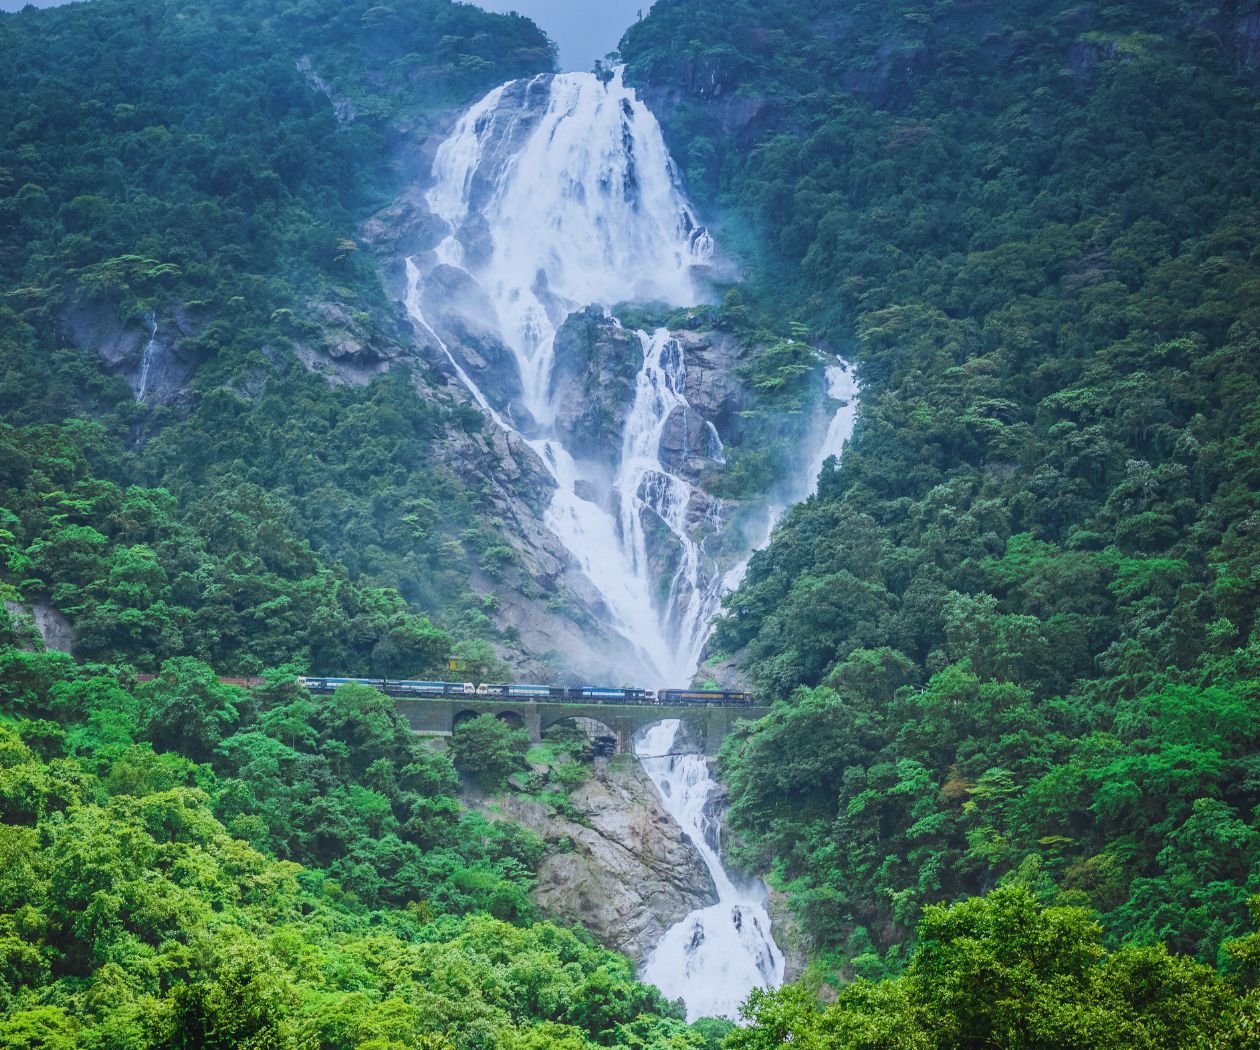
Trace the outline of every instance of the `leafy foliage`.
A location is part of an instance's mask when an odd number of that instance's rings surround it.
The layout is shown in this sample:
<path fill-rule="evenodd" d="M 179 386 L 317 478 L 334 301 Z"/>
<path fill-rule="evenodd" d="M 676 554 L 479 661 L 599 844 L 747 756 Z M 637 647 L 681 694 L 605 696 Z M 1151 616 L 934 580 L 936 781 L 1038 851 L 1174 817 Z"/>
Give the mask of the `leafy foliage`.
<path fill-rule="evenodd" d="M 451 761 L 418 741 L 381 693 L 348 686 L 332 697 L 310 697 L 283 673 L 252 692 L 219 683 L 207 667 L 191 659 L 171 660 L 153 682 L 132 687 L 105 668 L 79 668 L 61 654 L 0 648 L 0 700 L 8 717 L 0 725 L 0 1035 L 5 1046 L 421 1046 L 450 1048 L 635 1046 L 662 1050 L 704 1046 L 656 992 L 635 982 L 632 963 L 550 924 L 533 925 L 527 892 L 542 843 L 523 829 L 461 813 Z"/>
<path fill-rule="evenodd" d="M 797 986 L 775 993 L 753 993 L 747 1012 L 754 1025 L 731 1036 L 725 1044 L 731 1050 L 758 1050 L 786 1044 L 808 1048 L 955 1048 L 989 1046 L 1065 1048 L 1078 1047 L 1122 1048 L 1207 1045 L 1242 1048 L 1260 1020 L 1257 997 L 1240 998 L 1213 969 L 1157 948 L 1125 948 L 1110 954 L 1101 945 L 1101 931 L 1082 908 L 1040 908 L 1027 890 L 1006 889 L 947 908 L 932 906 L 925 911 L 913 960 L 902 977 L 876 984 L 861 980 L 843 990 L 834 1004 L 823 1010 Z"/>
<path fill-rule="evenodd" d="M 791 311 L 822 341 L 856 359 L 864 394 L 856 433 L 838 465 L 823 470 L 818 497 L 792 511 L 728 604 L 716 645 L 743 658 L 775 712 L 723 752 L 744 862 L 776 869 L 815 944 L 869 969 L 874 948 L 902 966 L 899 948 L 925 905 L 1012 882 L 1044 900 L 1097 907 L 1111 942 L 1157 943 L 1231 966 L 1219 946 L 1246 927 L 1245 899 L 1260 888 L 1260 833 L 1254 762 L 1258 703 L 1256 491 L 1260 491 L 1260 265 L 1254 252 L 1260 160 L 1254 78 L 1239 31 L 1255 5 L 1011 3 L 727 3 L 664 0 L 622 40 L 631 75 L 662 101 L 667 135 L 696 192 L 726 210 L 726 239 L 746 249 L 755 280 L 741 295 L 750 314 Z"/>
<path fill-rule="evenodd" d="M 254 486 L 240 485 L 233 499 L 199 503 L 182 515 L 169 491 L 115 483 L 95 477 L 90 462 L 111 456 L 112 448 L 101 426 L 79 422 L 63 427 L 0 428 L 10 477 L 0 482 L 0 512 L 6 525 L 0 536 L 0 572 L 29 598 L 46 598 L 74 622 L 76 651 L 87 658 L 124 660 L 144 670 L 155 670 L 163 660 L 181 653 L 241 674 L 294 662 L 324 674 L 394 675 L 419 673 L 442 663 L 451 648 L 451 637 L 408 609 L 397 591 L 354 584 L 315 553 L 300 535 L 290 508 Z"/>
<path fill-rule="evenodd" d="M 485 485 L 460 477 L 433 449 L 436 437 L 476 430 L 477 422 L 433 393 L 431 376 L 409 355 L 410 333 L 385 294 L 377 264 L 361 243 L 360 225 L 412 177 L 411 143 L 422 139 L 438 113 L 465 103 L 506 76 L 532 74 L 551 67 L 551 45 L 532 22 L 442 0 L 297 4 L 107 0 L 90 6 L 6 15 L 0 21 L 0 225 L 0 409 L 7 423 L 24 426 L 91 416 L 107 428 L 93 439 L 98 475 L 126 486 L 141 482 L 175 495 L 173 517 L 211 536 L 230 534 L 243 543 L 242 523 L 256 517 L 263 529 L 250 557 L 283 530 L 368 587 L 401 590 L 411 610 L 441 616 L 459 639 L 494 635 L 483 601 L 467 583 L 487 552 L 503 544 L 487 511 Z M 188 375 L 143 404 L 111 372 L 134 370 L 150 326 L 156 326 Z M 418 644 L 405 628 L 392 634 L 375 660 L 382 669 L 407 667 Z M 335 362 L 348 354 L 359 384 L 335 385 L 307 363 L 337 374 Z M 172 639 L 149 639 L 142 646 L 170 655 Z M 368 384 L 393 359 L 397 371 Z"/>

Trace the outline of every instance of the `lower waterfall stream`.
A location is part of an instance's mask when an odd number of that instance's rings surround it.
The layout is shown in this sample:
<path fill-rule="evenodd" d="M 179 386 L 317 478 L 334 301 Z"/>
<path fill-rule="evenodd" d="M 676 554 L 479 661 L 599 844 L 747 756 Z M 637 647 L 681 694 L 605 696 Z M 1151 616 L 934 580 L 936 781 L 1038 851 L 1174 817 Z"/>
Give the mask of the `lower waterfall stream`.
<path fill-rule="evenodd" d="M 669 996 L 684 999 L 688 1021 L 709 1015 L 737 1019 L 739 1007 L 754 988 L 777 988 L 783 981 L 785 958 L 772 938 L 766 890 L 759 882 L 735 885 L 720 861 L 719 825 L 706 806 L 715 787 L 703 755 L 673 752 L 681 722 L 670 718 L 646 729 L 636 737 L 635 752 L 661 796 L 666 809 L 688 835 L 710 871 L 719 897 L 717 904 L 691 912 L 668 931 L 641 967 L 641 978 L 660 987 Z"/>

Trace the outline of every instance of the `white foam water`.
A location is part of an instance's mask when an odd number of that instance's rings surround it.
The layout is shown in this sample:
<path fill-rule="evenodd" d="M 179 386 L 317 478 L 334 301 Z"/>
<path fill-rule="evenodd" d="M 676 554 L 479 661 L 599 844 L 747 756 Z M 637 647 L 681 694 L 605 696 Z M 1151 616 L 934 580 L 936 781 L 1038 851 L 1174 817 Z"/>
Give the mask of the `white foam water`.
<path fill-rule="evenodd" d="M 672 413 L 688 409 L 684 348 L 664 329 L 637 332 L 643 357 L 619 444 L 599 466 L 575 460 L 553 425 L 558 413 L 551 382 L 557 330 L 569 314 L 590 305 L 652 300 L 683 307 L 699 301 L 696 270 L 710 262 L 715 248 L 682 193 L 657 122 L 617 72 L 607 84 L 590 73 L 540 77 L 499 86 L 465 113 L 436 155 L 428 205 L 448 230 L 433 250 L 407 260 L 406 307 L 492 422 L 533 448 L 557 485 L 543 519 L 603 598 L 605 626 L 624 637 L 636 656 L 615 672 L 633 683 L 681 685 L 691 680 L 723 593 L 741 580 L 752 548 L 766 542 L 783 507 L 812 493 L 825 458 L 837 454 L 852 430 L 856 401 L 852 375 L 838 363 L 826 371 L 828 395 L 841 402 L 802 471 L 779 487 L 779 503 L 763 506 L 761 524 L 744 526 L 761 541 L 718 562 L 705 551 L 705 535 L 721 534 L 724 508 L 662 462 L 661 439 Z M 688 1016 L 737 1016 L 739 1005 L 754 987 L 776 987 L 783 979 L 783 956 L 772 939 L 764 885 L 737 885 L 721 867 L 717 828 L 705 812 L 714 785 L 702 755 L 672 755 L 679 726 L 675 720 L 648 729 L 635 747 L 670 812 L 692 838 L 713 875 L 720 903 L 693 913 L 670 930 L 643 965 L 642 976 L 686 1003 Z M 459 269 L 485 298 L 475 323 L 496 332 L 520 373 L 519 408 L 486 394 L 441 334 L 442 320 L 425 316 L 426 282 L 439 267 Z M 721 434 L 706 420 L 700 453 L 719 466 L 726 459 Z M 670 558 L 662 558 L 662 534 L 668 539 Z"/>
<path fill-rule="evenodd" d="M 721 864 L 717 826 L 706 807 L 715 786 L 703 755 L 674 753 L 680 722 L 671 718 L 646 729 L 636 737 L 635 752 L 660 793 L 666 809 L 690 837 L 712 875 L 719 899 L 718 904 L 692 912 L 669 930 L 642 966 L 640 977 L 685 1002 L 688 1020 L 709 1015 L 737 1019 L 740 1005 L 754 988 L 777 988 L 783 981 L 784 957 L 772 938 L 764 885 L 757 882 L 736 886 Z"/>
<path fill-rule="evenodd" d="M 660 437 L 671 411 L 688 405 L 682 387 L 683 351 L 666 330 L 638 333 L 644 354 L 620 449 L 608 450 L 615 464 L 611 496 L 606 505 L 590 497 L 602 480 L 592 465 L 577 463 L 552 428 L 557 408 L 551 389 L 555 332 L 569 314 L 588 305 L 648 299 L 682 307 L 699 300 L 692 269 L 711 260 L 714 245 L 681 193 L 658 124 L 617 72 L 607 85 L 591 74 L 547 76 L 497 87 L 466 113 L 437 152 L 428 205 L 449 227 L 427 264 L 462 269 L 486 295 L 498 333 L 517 364 L 530 430 L 523 434 L 474 382 L 422 311 L 424 273 L 415 259 L 409 260 L 407 306 L 416 323 L 435 340 L 484 411 L 533 447 L 557 484 L 544 519 L 606 603 L 609 625 L 629 642 L 638 656 L 622 673 L 663 683 L 689 682 L 721 595 L 721 575 L 703 559 L 686 521 L 694 487 L 660 462 Z M 648 532 L 663 524 L 677 550 L 675 568 L 662 601 L 648 546 Z"/>

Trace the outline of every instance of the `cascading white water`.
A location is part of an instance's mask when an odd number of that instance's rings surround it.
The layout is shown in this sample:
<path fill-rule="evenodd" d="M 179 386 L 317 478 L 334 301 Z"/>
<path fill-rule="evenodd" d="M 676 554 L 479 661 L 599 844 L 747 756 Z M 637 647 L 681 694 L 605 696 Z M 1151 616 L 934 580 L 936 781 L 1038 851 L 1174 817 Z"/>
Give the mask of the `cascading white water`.
<path fill-rule="evenodd" d="M 803 499 L 813 491 L 826 460 L 833 456 L 839 456 L 854 427 L 858 404 L 858 387 L 854 371 L 842 362 L 827 367 L 825 374 L 827 396 L 840 404 L 830 420 L 827 431 L 811 462 L 807 476 L 809 488 L 799 498 Z"/>
<path fill-rule="evenodd" d="M 146 321 L 149 326 L 149 339 L 142 354 L 140 375 L 136 397 L 136 401 L 144 401 L 147 392 L 149 375 L 156 351 L 156 339 L 158 327 L 155 314 L 150 311 L 146 316 Z"/>
<path fill-rule="evenodd" d="M 705 809 L 714 785 L 703 755 L 673 753 L 680 724 L 677 720 L 665 720 L 639 733 L 634 748 L 644 768 L 657 787 L 666 808 L 691 839 L 710 870 L 720 900 L 714 905 L 691 913 L 670 929 L 644 963 L 640 977 L 660 987 L 670 996 L 684 999 L 689 1021 L 704 1016 L 720 1016 L 737 1019 L 739 1006 L 755 987 L 774 988 L 783 983 L 784 957 L 772 937 L 764 887 L 758 883 L 736 886 L 721 865 L 717 827 Z"/>
<path fill-rule="evenodd" d="M 467 112 L 437 153 L 428 208 L 448 225 L 435 249 L 407 260 L 407 309 L 495 424 L 531 445 L 557 485 L 544 519 L 603 597 L 609 625 L 635 647 L 639 660 L 624 672 L 633 683 L 685 684 L 691 679 L 722 593 L 741 579 L 748 554 L 718 564 L 705 550 L 707 537 L 721 535 L 724 508 L 662 462 L 661 440 L 672 414 L 688 412 L 685 352 L 666 329 L 637 333 L 643 352 L 619 447 L 607 449 L 605 465 L 576 460 L 558 432 L 552 379 L 556 332 L 569 314 L 588 305 L 650 299 L 681 307 L 698 301 L 693 269 L 711 260 L 714 245 L 682 196 L 656 120 L 616 72 L 607 85 L 591 74 L 547 76 L 502 85 Z M 713 784 L 701 755 L 652 758 L 671 753 L 679 724 L 673 721 L 649 729 L 635 747 L 670 811 L 691 836 L 713 874 L 720 904 L 693 913 L 671 930 L 644 965 L 643 977 L 686 1001 L 689 1016 L 734 1015 L 752 988 L 780 984 L 784 960 L 771 936 L 763 886 L 736 886 L 720 865 L 718 841 L 704 812 Z M 852 429 L 854 392 L 850 375 L 837 365 L 827 371 L 828 394 L 850 402 L 836 410 L 822 444 L 797 481 L 783 485 L 779 498 L 795 501 L 810 494 L 825 456 L 836 454 Z M 497 378 L 494 363 L 463 353 L 444 337 L 451 311 L 495 333 L 519 373 L 519 395 L 481 389 Z M 703 422 L 700 454 L 718 466 L 726 461 L 722 440 L 712 422 Z M 451 273 L 477 290 L 471 306 L 455 303 Z M 765 539 L 783 506 L 764 507 Z M 658 538 L 663 529 L 671 541 L 671 559 L 661 558 Z M 607 499 L 591 498 L 603 486 Z"/>
<path fill-rule="evenodd" d="M 673 306 L 693 305 L 699 298 L 690 269 L 712 257 L 713 243 L 682 196 L 657 122 L 631 89 L 624 87 L 619 69 L 607 85 L 588 73 L 542 76 L 497 87 L 466 113 L 434 158 L 436 183 L 427 198 L 431 211 L 449 224 L 451 233 L 436 249 L 437 262 L 466 269 L 488 295 L 498 315 L 498 329 L 517 360 L 527 409 L 541 428 L 555 419 L 549 388 L 555 332 L 568 314 L 589 304 L 661 300 Z M 493 243 L 489 252 L 465 246 L 469 219 L 488 232 Z M 545 108 L 537 96 L 546 92 Z"/>
<path fill-rule="evenodd" d="M 481 406 L 504 428 L 522 433 L 556 480 L 557 490 L 544 519 L 603 597 L 614 629 L 632 644 L 653 680 L 669 684 L 690 680 L 720 593 L 720 575 L 703 562 L 686 520 L 694 489 L 660 462 L 660 437 L 671 410 L 688 406 L 678 378 L 682 351 L 666 331 L 639 334 L 645 353 L 621 448 L 607 450 L 616 467 L 610 507 L 588 498 L 598 474 L 574 459 L 551 427 L 557 411 L 551 388 L 555 332 L 569 314 L 589 304 L 650 299 L 681 307 L 699 299 L 691 269 L 711 259 L 713 244 L 680 192 L 659 125 L 617 73 L 607 85 L 591 74 L 546 76 L 498 87 L 467 112 L 436 154 L 429 208 L 449 226 L 424 268 L 455 267 L 473 280 L 494 312 L 493 325 L 518 366 L 522 403 L 530 418 L 518 427 L 506 409 L 500 411 L 457 360 L 423 312 L 424 274 L 415 259 L 408 260 L 408 310 L 436 341 Z M 662 608 L 647 547 L 647 517 L 664 524 L 680 553 Z"/>

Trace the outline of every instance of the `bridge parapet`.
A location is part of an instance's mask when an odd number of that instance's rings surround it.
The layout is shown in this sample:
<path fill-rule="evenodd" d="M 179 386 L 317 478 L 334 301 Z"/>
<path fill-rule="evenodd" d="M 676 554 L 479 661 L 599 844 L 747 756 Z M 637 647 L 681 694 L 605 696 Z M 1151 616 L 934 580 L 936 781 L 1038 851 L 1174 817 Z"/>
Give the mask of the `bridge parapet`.
<path fill-rule="evenodd" d="M 676 718 L 684 722 L 695 736 L 703 740 L 704 753 L 712 757 L 737 720 L 761 718 L 769 708 L 743 705 L 701 704 L 687 705 L 651 704 L 611 704 L 533 701 L 468 696 L 449 698 L 398 698 L 396 707 L 416 732 L 449 735 L 461 717 L 490 713 L 518 724 L 528 733 L 532 743 L 540 742 L 545 728 L 567 719 L 586 718 L 603 724 L 616 739 L 618 752 L 631 752 L 634 733 L 640 729 L 665 719 Z"/>

